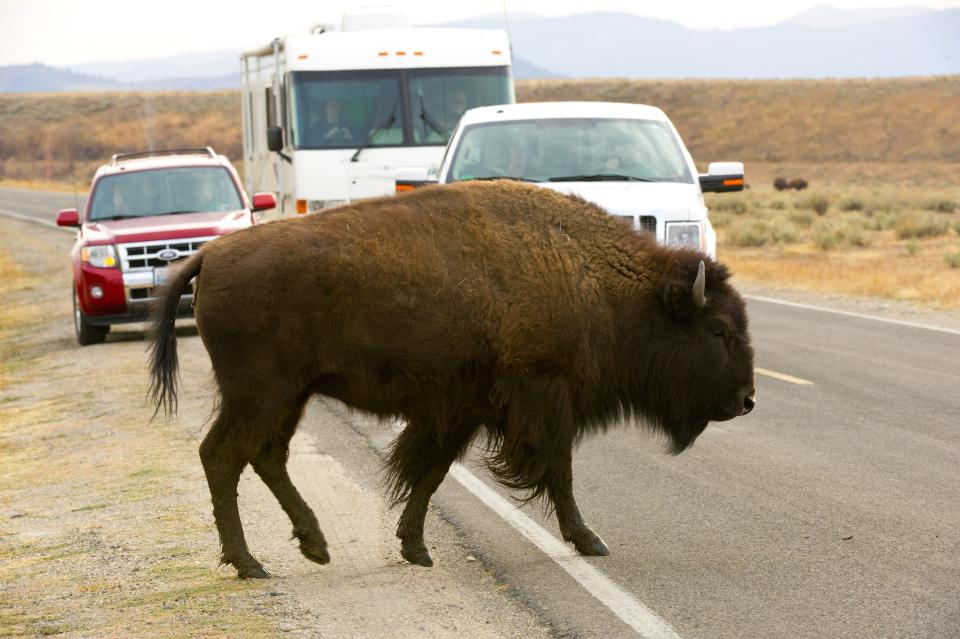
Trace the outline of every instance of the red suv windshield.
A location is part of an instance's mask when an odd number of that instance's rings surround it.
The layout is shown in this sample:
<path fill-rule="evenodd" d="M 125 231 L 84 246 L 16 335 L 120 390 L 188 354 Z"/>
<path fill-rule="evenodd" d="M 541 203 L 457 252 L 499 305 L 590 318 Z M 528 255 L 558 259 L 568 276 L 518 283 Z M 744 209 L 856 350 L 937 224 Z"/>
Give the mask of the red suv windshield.
<path fill-rule="evenodd" d="M 243 205 L 235 184 L 229 172 L 223 167 L 179 167 L 119 173 L 103 177 L 98 181 L 93 194 L 89 217 L 90 221 L 185 213 L 231 211 L 243 209 Z"/>

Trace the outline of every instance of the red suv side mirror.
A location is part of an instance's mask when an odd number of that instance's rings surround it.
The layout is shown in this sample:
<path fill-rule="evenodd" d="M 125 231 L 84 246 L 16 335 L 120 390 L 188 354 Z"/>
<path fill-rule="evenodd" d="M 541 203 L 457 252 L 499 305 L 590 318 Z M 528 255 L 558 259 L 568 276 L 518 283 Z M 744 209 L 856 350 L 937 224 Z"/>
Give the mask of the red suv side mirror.
<path fill-rule="evenodd" d="M 79 227 L 80 224 L 78 212 L 76 209 L 66 209 L 59 211 L 57 217 L 57 225 L 63 227 Z"/>
<path fill-rule="evenodd" d="M 252 211 L 258 211 L 267 210 L 276 208 L 277 202 L 274 193 L 256 193 L 253 198 Z"/>

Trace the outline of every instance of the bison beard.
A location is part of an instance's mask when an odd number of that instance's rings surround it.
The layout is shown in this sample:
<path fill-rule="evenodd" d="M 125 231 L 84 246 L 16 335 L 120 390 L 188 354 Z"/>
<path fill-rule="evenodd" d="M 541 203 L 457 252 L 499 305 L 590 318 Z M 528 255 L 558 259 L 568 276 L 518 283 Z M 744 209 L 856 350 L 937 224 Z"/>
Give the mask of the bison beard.
<path fill-rule="evenodd" d="M 427 504 L 451 466 L 480 434 L 486 438 L 489 470 L 505 485 L 550 500 L 564 537 L 583 554 L 606 555 L 607 548 L 582 520 L 572 492 L 571 451 L 582 436 L 628 417 L 668 434 L 674 454 L 690 446 L 709 422 L 747 413 L 753 405 L 752 357 L 743 302 L 729 284 L 726 269 L 693 251 L 665 249 L 587 201 L 533 186 L 510 182 L 477 182 L 426 188 L 404 196 L 365 201 L 315 215 L 256 226 L 211 242 L 187 262 L 159 295 L 152 319 L 151 369 L 153 398 L 168 414 L 176 409 L 176 339 L 174 321 L 179 297 L 194 277 L 197 329 L 210 356 L 219 393 L 218 411 L 200 449 L 222 548 L 222 562 L 233 564 L 242 578 L 268 576 L 246 547 L 235 494 L 242 469 L 250 463 L 289 515 L 303 555 L 321 564 L 330 561 L 326 543 L 315 516 L 292 484 L 286 470 L 288 446 L 308 398 L 319 393 L 381 418 L 401 418 L 407 422 L 388 455 L 387 468 L 392 503 L 405 503 L 398 527 L 402 555 L 413 564 L 432 565 L 422 534 Z"/>

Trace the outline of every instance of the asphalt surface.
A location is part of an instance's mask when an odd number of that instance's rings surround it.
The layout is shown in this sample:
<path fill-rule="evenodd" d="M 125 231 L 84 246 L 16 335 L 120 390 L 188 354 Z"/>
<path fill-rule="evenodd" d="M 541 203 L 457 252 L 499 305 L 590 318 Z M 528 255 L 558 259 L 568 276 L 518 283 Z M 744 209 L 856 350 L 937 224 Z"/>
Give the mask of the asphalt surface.
<path fill-rule="evenodd" d="M 575 456 L 575 490 L 585 518 L 612 550 L 610 556 L 586 561 L 662 618 L 683 638 L 960 637 L 960 335 L 753 300 L 748 305 L 758 367 L 811 382 L 803 385 L 764 375 L 757 375 L 757 408 L 749 416 L 709 427 L 691 450 L 677 457 L 665 456 L 663 442 L 635 427 L 621 427 L 584 442 Z M 561 636 L 605 637 L 638 636 L 617 615 L 450 476 L 433 499 L 440 515 L 460 529 L 465 545 Z M 0 189 L 0 210 L 53 220 L 59 208 L 75 205 L 73 196 Z M 347 414 L 334 405 L 324 404 L 312 408 L 339 417 L 339 427 L 354 434 L 351 446 L 383 447 L 392 434 L 382 425 Z M 556 523 L 533 505 L 521 509 L 558 538 Z M 358 451 L 332 445 L 327 451 L 349 468 Z M 306 419 L 302 425 L 321 443 L 325 435 L 317 420 Z M 493 488 L 487 474 L 469 459 L 465 464 Z M 357 466 L 354 471 L 376 482 L 371 470 Z"/>

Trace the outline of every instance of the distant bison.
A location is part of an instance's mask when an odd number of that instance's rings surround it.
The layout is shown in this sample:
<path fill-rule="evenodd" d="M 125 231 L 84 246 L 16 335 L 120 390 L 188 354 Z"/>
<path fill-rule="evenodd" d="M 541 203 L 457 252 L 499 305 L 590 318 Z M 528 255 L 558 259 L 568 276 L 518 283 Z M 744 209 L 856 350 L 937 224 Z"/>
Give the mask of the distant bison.
<path fill-rule="evenodd" d="M 785 178 L 779 177 L 774 180 L 774 188 L 779 191 L 791 189 L 800 190 L 806 189 L 808 186 L 808 182 L 802 178 L 797 178 L 789 180 Z"/>
<path fill-rule="evenodd" d="M 162 292 L 154 310 L 151 352 L 152 390 L 158 409 L 175 410 L 177 360 L 174 321 L 179 296 L 195 276 L 196 324 L 210 357 L 219 391 L 218 413 L 200 448 L 225 562 L 233 564 L 242 578 L 268 576 L 246 545 L 237 506 L 238 477 L 249 462 L 269 487 L 291 519 L 304 556 L 323 565 L 330 557 L 316 518 L 290 481 L 286 468 L 288 446 L 309 397 L 319 393 L 381 418 L 401 417 L 407 425 L 394 442 L 387 461 L 393 504 L 406 502 L 398 526 L 402 556 L 413 564 L 433 565 L 422 536 L 427 503 L 453 463 L 482 432 L 488 445 L 488 467 L 499 481 L 531 498 L 546 497 L 555 509 L 563 537 L 586 555 L 608 555 L 607 547 L 582 520 L 572 492 L 571 450 L 582 436 L 629 416 L 669 436 L 674 454 L 688 448 L 711 420 L 726 420 L 749 412 L 754 405 L 753 358 L 743 301 L 729 283 L 726 268 L 691 250 L 666 249 L 591 203 L 531 185 L 500 181 L 429 187 L 404 196 L 359 202 L 320 214 L 261 225 L 220 238 L 188 260 Z"/>

